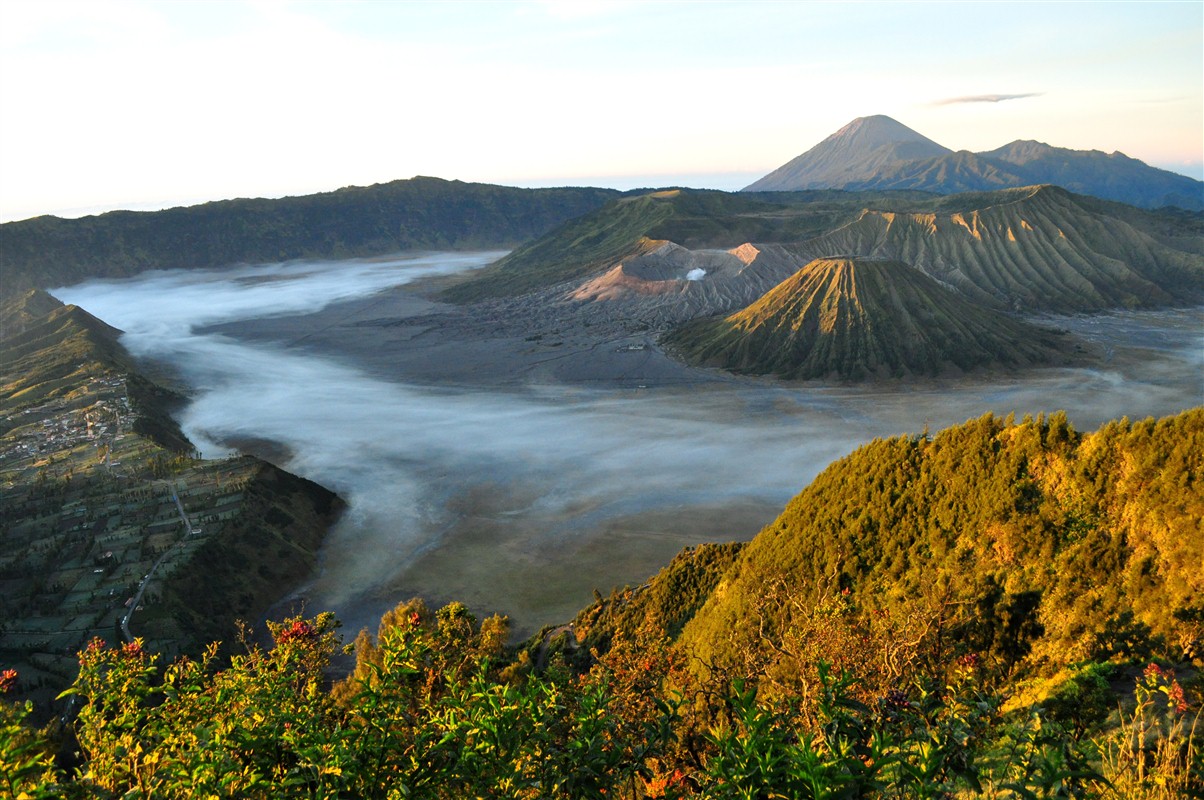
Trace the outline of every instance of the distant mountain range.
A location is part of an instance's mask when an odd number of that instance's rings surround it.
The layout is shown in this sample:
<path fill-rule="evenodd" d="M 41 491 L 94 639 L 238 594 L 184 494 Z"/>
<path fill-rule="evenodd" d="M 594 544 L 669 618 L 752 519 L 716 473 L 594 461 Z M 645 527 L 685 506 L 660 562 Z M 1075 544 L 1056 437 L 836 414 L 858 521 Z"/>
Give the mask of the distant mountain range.
<path fill-rule="evenodd" d="M 1197 215 L 1147 211 L 1070 193 L 1051 185 L 944 196 L 865 192 L 815 196 L 811 193 L 733 194 L 679 190 L 624 197 L 547 233 L 447 291 L 444 298 L 460 302 L 546 291 L 560 292 L 570 299 L 622 306 L 626 315 L 647 320 L 685 321 L 661 310 L 682 308 L 685 318 L 728 313 L 744 307 L 815 259 L 855 257 L 900 261 L 978 303 L 1001 310 L 1029 313 L 1089 312 L 1118 307 L 1156 307 L 1196 301 L 1204 288 L 1204 240 Z"/>
<path fill-rule="evenodd" d="M 1204 182 L 1153 167 L 1118 152 L 1084 151 L 1055 147 L 1036 141 L 1018 140 L 990 152 L 952 151 L 885 115 L 857 118 L 814 147 L 746 187 L 745 192 L 788 191 L 831 188 L 851 190 L 920 190 L 943 194 L 1051 184 L 1076 192 L 1145 208 L 1172 206 L 1194 211 L 1204 210 Z"/>
<path fill-rule="evenodd" d="M 569 304 L 583 321 L 621 319 L 667 333 L 662 340 L 669 352 L 687 361 L 747 374 L 772 374 L 791 380 L 892 378 L 1063 363 L 1083 355 L 1080 345 L 1008 315 L 1167 306 L 1198 301 L 1204 291 L 1204 246 L 1198 214 L 1171 210 L 1146 211 L 1045 185 L 947 196 L 902 192 L 719 193 L 671 190 L 624 197 L 550 232 L 446 291 L 443 297 L 460 303 L 507 297 L 530 315 L 550 306 Z"/>
<path fill-rule="evenodd" d="M 118 212 L 76 220 L 45 217 L 0 226 L 0 299 L 94 277 L 121 277 L 152 268 L 214 268 L 241 263 L 361 256 L 417 249 L 480 249 L 520 245 L 497 262 L 443 287 L 440 299 L 457 303 L 494 302 L 491 314 L 532 318 L 568 310 L 583 328 L 664 332 L 706 316 L 740 328 L 738 335 L 695 327 L 673 350 L 693 361 L 792 377 L 883 377 L 1023 366 L 1060 359 L 1035 332 L 1008 325 L 987 313 L 1069 313 L 1193 303 L 1204 297 L 1204 214 L 1175 208 L 1146 210 L 1045 184 L 940 195 L 932 183 L 910 189 L 813 189 L 733 193 L 682 189 L 625 192 L 591 188 L 524 189 L 417 178 L 388 184 L 280 200 L 237 200 L 150 213 Z M 871 184 L 885 174 L 945 176 L 945 188 L 1003 179 L 1020 169 L 1047 162 L 1051 147 L 1021 142 L 990 154 L 955 153 L 883 116 L 859 120 L 786 167 L 801 184 Z M 792 298 L 776 313 L 795 316 L 768 324 L 761 311 L 791 293 L 789 280 L 815 260 L 848 259 L 861 287 L 859 312 L 844 319 L 834 337 L 799 339 L 799 330 L 813 330 L 813 310 Z M 922 319 L 940 323 L 917 340 L 905 332 L 923 330 Z M 787 339 L 765 338 L 764 330 L 792 330 Z M 730 316 L 747 307 L 754 317 L 733 322 Z M 881 275 L 875 261 L 901 264 Z M 1106 158 L 1157 173 L 1133 160 Z M 839 304 L 849 299 L 838 291 L 827 300 Z M 746 351 L 755 340 L 765 357 Z"/>

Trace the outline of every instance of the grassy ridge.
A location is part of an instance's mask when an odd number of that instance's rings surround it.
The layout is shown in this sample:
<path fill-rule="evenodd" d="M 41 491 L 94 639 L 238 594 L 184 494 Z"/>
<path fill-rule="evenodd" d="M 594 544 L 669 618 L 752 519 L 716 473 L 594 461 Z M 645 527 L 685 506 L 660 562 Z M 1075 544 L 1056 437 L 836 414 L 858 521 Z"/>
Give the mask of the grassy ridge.
<path fill-rule="evenodd" d="M 857 221 L 798 245 L 799 250 L 816 258 L 842 252 L 899 260 L 918 268 L 977 301 L 1014 310 L 1063 312 L 1092 311 L 1118 307 L 1145 307 L 1190 302 L 1204 291 L 1204 257 L 1166 230 L 1178 216 L 1122 213 L 1113 205 L 1074 196 L 1058 188 L 1045 186 L 953 197 L 931 204 L 930 209 L 903 208 L 887 212 L 868 210 Z M 1180 228 L 1195 229 L 1190 220 L 1181 220 Z"/>
<path fill-rule="evenodd" d="M 792 608 L 764 606 L 766 587 L 785 582 L 802 600 L 803 608 L 844 591 L 853 601 L 898 617 L 919 610 L 942 613 L 946 634 L 999 663 L 1027 663 L 1032 669 L 1049 670 L 1085 659 L 1147 656 L 1160 648 L 1179 655 L 1201 655 L 1204 538 L 1204 408 L 1160 420 L 1112 422 L 1091 435 L 1074 432 L 1062 415 L 1016 424 L 987 415 L 928 437 L 903 437 L 870 443 L 830 466 L 746 547 L 681 637 L 702 663 L 727 664 L 745 647 L 754 647 L 747 620 L 765 613 L 776 631 L 791 625 Z"/>
<path fill-rule="evenodd" d="M 663 195 L 654 194 L 618 199 L 600 210 L 570 221 L 546 235 L 517 249 L 497 263 L 444 292 L 444 298 L 453 302 L 469 302 L 490 297 L 515 296 L 589 274 L 593 271 L 628 256 L 641 252 L 652 244 L 648 234 L 661 221 L 674 213 L 671 199 Z"/>
<path fill-rule="evenodd" d="M 888 202 L 882 193 L 851 194 L 837 191 L 786 193 L 736 193 L 673 189 L 622 198 L 580 218 L 568 222 L 536 240 L 515 250 L 501 261 L 447 291 L 443 297 L 454 302 L 468 302 L 494 297 L 516 296 L 571 280 L 578 280 L 641 253 L 667 240 L 688 248 L 731 248 L 746 242 L 792 242 L 812 237 L 855 219 L 865 203 Z M 923 202 L 923 196 L 911 193 L 893 199 Z"/>

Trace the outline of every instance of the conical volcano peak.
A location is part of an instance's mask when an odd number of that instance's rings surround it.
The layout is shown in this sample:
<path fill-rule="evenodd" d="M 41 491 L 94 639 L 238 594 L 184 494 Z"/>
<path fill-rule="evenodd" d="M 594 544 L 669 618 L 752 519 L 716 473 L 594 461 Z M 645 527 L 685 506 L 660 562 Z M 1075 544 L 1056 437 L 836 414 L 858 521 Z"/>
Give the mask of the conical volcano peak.
<path fill-rule="evenodd" d="M 844 185 L 870 179 L 879 172 L 914 160 L 940 157 L 952 151 L 887 116 L 876 115 L 855 119 L 806 152 L 747 187 L 747 191 L 786 191 Z"/>
<path fill-rule="evenodd" d="M 886 115 L 873 115 L 865 117 L 858 117 L 827 138 L 825 142 L 844 140 L 861 147 L 872 148 L 887 144 L 906 142 L 924 142 L 943 152 L 948 150 L 919 133 Z"/>
<path fill-rule="evenodd" d="M 1047 363 L 1058 357 L 1060 343 L 1054 334 L 974 304 L 916 269 L 900 261 L 852 256 L 834 256 L 815 259 L 743 310 L 725 317 L 695 320 L 674 331 L 663 341 L 687 361 L 749 374 L 773 374 L 788 379 L 836 378 L 853 380 L 962 372 L 980 368 L 1015 368 Z"/>

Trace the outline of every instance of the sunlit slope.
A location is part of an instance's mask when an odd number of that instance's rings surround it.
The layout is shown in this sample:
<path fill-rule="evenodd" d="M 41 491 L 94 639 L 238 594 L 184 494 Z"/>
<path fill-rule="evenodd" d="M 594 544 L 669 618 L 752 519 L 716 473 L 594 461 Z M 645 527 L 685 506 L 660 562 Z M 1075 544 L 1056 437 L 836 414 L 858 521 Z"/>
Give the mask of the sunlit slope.
<path fill-rule="evenodd" d="M 933 211 L 912 212 L 867 210 L 854 222 L 796 246 L 798 253 L 822 258 L 836 253 L 894 259 L 913 265 L 973 299 L 1016 310 L 1068 312 L 1164 305 L 1197 300 L 1204 285 L 1204 256 L 1167 245 L 1129 218 L 1109 213 L 1106 204 L 1086 201 L 1056 187 L 1043 186 L 948 198 Z"/>
<path fill-rule="evenodd" d="M 99 380 L 120 375 L 130 399 L 138 409 L 133 431 L 145 436 L 167 452 L 191 451 L 192 447 L 169 413 L 184 398 L 144 377 L 118 339 L 122 332 L 75 305 L 65 305 L 42 290 L 32 290 L 0 306 L 0 413 L 0 435 L 37 419 L 37 409 L 51 405 L 80 409 L 88 402 L 88 388 Z M 26 413 L 35 415 L 32 420 L 23 418 Z"/>
<path fill-rule="evenodd" d="M 903 619 L 910 610 L 944 620 L 945 634 L 980 650 L 985 658 L 1019 658 L 1032 649 L 1031 659 L 1061 664 L 1140 650 L 1142 637 L 1163 636 L 1174 646 L 1199 653 L 1204 586 L 1204 408 L 1160 420 L 1111 422 L 1090 435 L 1074 432 L 1061 415 L 1014 425 L 989 415 L 946 430 L 931 439 L 907 436 L 872 442 L 828 467 L 747 545 L 683 633 L 681 642 L 697 656 L 695 664 L 722 666 L 740 658 L 741 648 L 758 648 L 757 631 L 783 631 L 814 602 L 847 592 L 855 603 Z M 774 586 L 787 585 L 799 602 L 777 606 L 767 600 Z"/>
<path fill-rule="evenodd" d="M 775 374 L 786 379 L 894 377 L 915 374 L 930 375 L 985 366 L 1023 366 L 1047 363 L 1057 355 L 1059 336 L 978 306 L 902 262 L 835 258 L 813 261 L 744 310 L 723 318 L 694 321 L 669 335 L 664 343 L 692 362 L 753 374 Z"/>
<path fill-rule="evenodd" d="M 0 340 L 6 339 L 22 332 L 32 323 L 39 322 L 47 315 L 59 309 L 62 305 L 60 301 L 43 291 L 37 290 L 30 290 L 23 293 L 16 293 L 0 302 Z"/>
<path fill-rule="evenodd" d="M 0 373 L 3 377 L 0 393 L 6 404 L 33 405 L 72 391 L 76 383 L 100 371 L 116 368 L 129 369 L 128 359 L 116 340 L 120 332 L 77 306 L 63 304 L 41 290 L 32 290 L 24 295 L 4 303 L 0 310 Z"/>

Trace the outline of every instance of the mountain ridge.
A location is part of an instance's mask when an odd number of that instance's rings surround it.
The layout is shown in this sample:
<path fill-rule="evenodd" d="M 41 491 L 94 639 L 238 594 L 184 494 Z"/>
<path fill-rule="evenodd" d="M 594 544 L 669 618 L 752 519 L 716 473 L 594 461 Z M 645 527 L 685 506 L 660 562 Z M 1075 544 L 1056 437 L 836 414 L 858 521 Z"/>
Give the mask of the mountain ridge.
<path fill-rule="evenodd" d="M 790 203 L 791 193 L 747 195 L 747 206 L 733 202 L 736 196 L 713 193 L 698 201 L 689 190 L 625 198 L 563 225 L 467 279 L 443 296 L 461 302 L 547 292 L 546 302 L 607 303 L 613 312 L 654 325 L 679 323 L 696 316 L 728 313 L 750 303 L 815 258 L 848 255 L 903 261 L 986 306 L 1020 312 L 1094 311 L 1106 308 L 1165 306 L 1194 302 L 1204 293 L 1204 249 L 1200 243 L 1201 221 L 1189 212 L 1146 211 L 1045 185 L 952 195 L 876 192 L 842 194 L 819 201 Z M 748 258 L 741 262 L 734 253 L 742 249 Z"/>
<path fill-rule="evenodd" d="M 126 277 L 148 269 L 209 268 L 300 259 L 361 257 L 413 250 L 484 250 L 515 246 L 621 195 L 617 190 L 590 188 L 527 189 L 419 177 L 365 187 L 346 187 L 331 192 L 276 199 L 235 199 L 151 212 L 115 211 L 75 220 L 47 216 L 0 224 L 0 249 L 4 273 L 0 296 L 18 294 L 30 288 L 52 288 L 96 277 Z"/>
<path fill-rule="evenodd" d="M 1172 248 L 1134 224 L 1082 203 L 1077 196 L 1052 185 L 1003 190 L 980 197 L 967 194 L 968 203 L 955 205 L 956 195 L 939 211 L 905 212 L 865 210 L 855 222 L 793 247 L 799 254 L 817 257 L 836 252 L 902 260 L 984 304 L 1017 311 L 1093 311 L 1107 308 L 1167 305 L 1188 301 L 1204 288 L 1204 256 Z"/>

